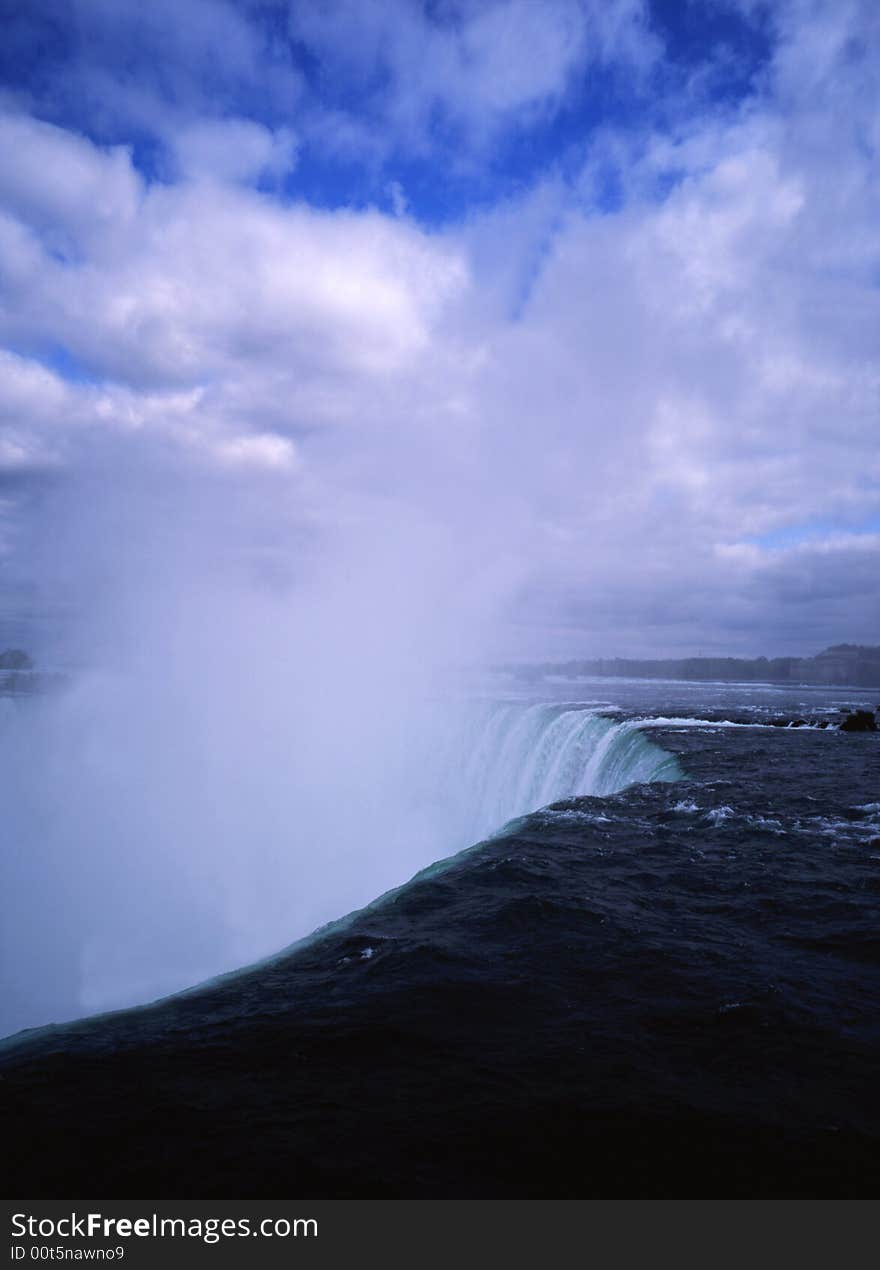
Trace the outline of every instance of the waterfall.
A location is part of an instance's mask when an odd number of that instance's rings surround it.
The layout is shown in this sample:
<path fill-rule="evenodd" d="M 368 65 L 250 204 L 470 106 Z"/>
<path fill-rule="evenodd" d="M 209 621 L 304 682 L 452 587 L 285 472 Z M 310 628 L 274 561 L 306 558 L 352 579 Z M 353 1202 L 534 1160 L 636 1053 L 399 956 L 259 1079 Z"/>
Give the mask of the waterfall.
<path fill-rule="evenodd" d="M 619 721 L 588 708 L 545 704 L 517 704 L 492 704 L 470 714 L 453 729 L 446 742 L 444 759 L 439 765 L 448 799 L 459 803 L 473 839 L 489 834 L 511 819 L 561 799 L 581 795 L 608 796 L 634 783 L 679 780 L 683 774 L 677 759 L 647 738 L 634 721 Z"/>

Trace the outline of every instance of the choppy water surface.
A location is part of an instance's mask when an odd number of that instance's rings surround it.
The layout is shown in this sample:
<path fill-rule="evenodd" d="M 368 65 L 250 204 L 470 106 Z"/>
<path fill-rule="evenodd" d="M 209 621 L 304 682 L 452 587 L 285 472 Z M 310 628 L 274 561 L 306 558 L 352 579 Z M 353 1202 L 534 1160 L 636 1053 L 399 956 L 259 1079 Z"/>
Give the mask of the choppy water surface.
<path fill-rule="evenodd" d="M 880 779 L 880 735 L 770 726 L 782 716 L 837 719 L 841 708 L 870 704 L 864 691 L 597 682 L 576 685 L 584 700 L 573 702 L 570 683 L 511 690 L 484 706 L 455 772 L 487 826 L 516 815 L 497 836 L 426 870 L 409 883 L 272 961 L 157 1005 L 7 1041 L 0 1061 L 20 1187 L 41 1194 L 270 1195 L 485 1196 L 870 1196 L 880 1181 Z M 53 1152 L 37 1148 L 51 1132 Z"/>

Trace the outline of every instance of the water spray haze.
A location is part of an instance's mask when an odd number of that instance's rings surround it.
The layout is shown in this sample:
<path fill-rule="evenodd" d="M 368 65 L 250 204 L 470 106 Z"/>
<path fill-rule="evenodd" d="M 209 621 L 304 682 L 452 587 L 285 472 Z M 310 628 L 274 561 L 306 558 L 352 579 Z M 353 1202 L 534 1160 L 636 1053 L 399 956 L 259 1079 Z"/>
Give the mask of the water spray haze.
<path fill-rule="evenodd" d="M 352 909 L 460 844 L 450 838 L 454 803 L 426 799 L 426 770 L 442 716 L 449 666 L 479 655 L 488 619 L 472 532 L 399 500 L 340 497 L 340 515 L 333 526 L 317 522 L 297 478 L 275 473 L 170 474 L 143 454 L 102 491 L 91 476 L 61 499 L 40 553 L 55 591 L 65 571 L 68 600 L 78 609 L 71 640 L 83 664 L 65 690 L 47 699 L 19 703 L 5 718 L 5 778 L 16 849 L 6 860 L 5 925 L 15 972 L 4 1029 L 148 999 L 265 955 Z"/>

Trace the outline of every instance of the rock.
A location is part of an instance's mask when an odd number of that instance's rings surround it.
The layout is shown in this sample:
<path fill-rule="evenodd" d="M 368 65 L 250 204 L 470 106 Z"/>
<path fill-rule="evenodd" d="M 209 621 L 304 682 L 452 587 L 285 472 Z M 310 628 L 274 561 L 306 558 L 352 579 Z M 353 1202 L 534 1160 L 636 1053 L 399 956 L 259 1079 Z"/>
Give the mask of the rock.
<path fill-rule="evenodd" d="M 874 714 L 871 710 L 863 710 L 850 711 L 839 726 L 839 730 L 858 732 L 878 730 Z"/>

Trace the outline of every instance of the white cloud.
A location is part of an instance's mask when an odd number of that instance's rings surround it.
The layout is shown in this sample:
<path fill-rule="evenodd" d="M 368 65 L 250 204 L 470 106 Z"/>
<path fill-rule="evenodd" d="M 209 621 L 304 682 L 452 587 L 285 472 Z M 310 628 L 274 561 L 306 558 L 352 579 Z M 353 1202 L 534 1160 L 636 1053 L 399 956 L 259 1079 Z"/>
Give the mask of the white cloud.
<path fill-rule="evenodd" d="M 296 450 L 290 439 L 273 434 L 262 433 L 255 435 L 238 437 L 218 443 L 214 449 L 219 462 L 234 467 L 251 467 L 277 469 L 290 469 L 296 465 Z"/>
<path fill-rule="evenodd" d="M 364 96 L 359 105 L 381 121 L 386 143 L 419 153 L 429 149 L 436 112 L 464 132 L 465 154 L 472 149 L 485 160 L 488 146 L 503 128 L 521 126 L 534 112 L 547 111 L 564 99 L 575 76 L 586 74 L 596 64 L 614 62 L 626 66 L 630 74 L 642 75 L 658 56 L 659 42 L 648 30 L 642 0 L 625 0 L 613 6 L 593 0 L 544 0 L 540 6 L 525 0 L 482 0 L 478 3 L 449 3 L 432 13 L 409 0 L 333 0 L 328 5 L 290 4 L 291 34 L 319 58 L 327 78 L 358 88 Z M 313 127 L 324 128 L 320 113 Z"/>
<path fill-rule="evenodd" d="M 173 138 L 178 171 L 183 177 L 238 182 L 251 182 L 263 177 L 281 178 L 295 168 L 297 140 L 290 129 L 282 128 L 274 132 L 252 121 L 244 119 L 211 120 L 207 119 L 185 126 Z"/>
<path fill-rule="evenodd" d="M 0 167 L 0 201 L 6 211 L 44 239 L 49 247 L 61 252 L 78 252 L 98 248 L 106 251 L 108 238 L 126 227 L 137 213 L 142 195 L 142 183 L 132 167 L 127 147 L 100 148 L 71 132 L 20 114 L 0 114 L 0 148 L 9 157 Z"/>
<path fill-rule="evenodd" d="M 649 652 L 663 624 L 641 619 L 680 578 L 706 608 L 672 639 L 692 639 L 696 623 L 723 625 L 729 589 L 749 587 L 716 548 L 787 526 L 822 522 L 854 533 L 878 514 L 876 261 L 880 254 L 870 139 L 876 131 L 867 90 L 876 72 L 852 35 L 873 29 L 861 8 L 802 10 L 783 14 L 786 37 L 755 101 L 634 140 L 605 131 L 570 188 L 559 176 L 442 234 L 420 231 L 398 197 L 394 217 L 373 210 L 325 212 L 236 186 L 291 163 L 292 137 L 243 118 L 192 117 L 176 141 L 184 181 L 145 187 L 124 148 L 102 148 L 70 132 L 7 113 L 0 129 L 23 157 L 0 176 L 0 258 L 4 266 L 0 333 L 9 347 L 50 359 L 63 346 L 104 384 L 72 384 L 30 364 L 27 394 L 20 356 L 7 393 L 22 392 L 5 453 L 16 471 L 94 444 L 101 429 L 141 434 L 211 468 L 285 471 L 309 494 L 309 516 L 327 525 L 376 495 L 455 523 L 449 532 L 498 565 L 498 575 L 556 594 L 557 617 L 576 611 L 583 639 Z M 648 66 L 656 51 L 636 4 L 603 8 L 562 3 L 537 11 L 511 1 L 426 14 L 417 6 L 299 7 L 291 20 L 330 74 L 343 73 L 377 96 L 374 116 L 339 117 L 370 146 L 412 127 L 411 144 L 428 144 L 427 122 L 437 102 L 457 116 L 476 146 L 502 120 L 564 95 L 571 70 L 603 56 Z M 622 169 L 623 206 L 601 212 L 589 195 L 609 155 Z M 780 613 L 765 622 L 784 624 L 788 592 L 780 581 Z M 58 259 L 60 242 L 71 244 L 74 262 Z M 839 553 L 834 568 L 857 567 Z"/>
<path fill-rule="evenodd" d="M 274 366 L 300 379 L 340 371 L 385 372 L 399 367 L 426 346 L 434 318 L 465 282 L 464 266 L 453 248 L 373 212 L 322 213 L 300 205 L 284 207 L 256 193 L 201 183 L 153 187 L 137 198 L 138 182 L 124 154 L 108 154 L 75 136 L 36 125 L 35 136 L 48 139 L 59 166 L 71 175 L 64 198 L 54 196 L 53 166 L 41 168 L 29 158 L 23 176 L 6 178 L 7 219 L 0 227 L 0 254 L 14 282 L 0 311 L 0 330 L 12 346 L 62 343 L 101 377 L 148 386 L 212 383 L 231 374 L 249 376 Z M 106 198 L 92 222 L 85 215 L 93 184 L 108 173 L 130 197 Z M 75 240 L 80 257 L 73 265 L 57 258 L 49 245 L 52 240 Z"/>

